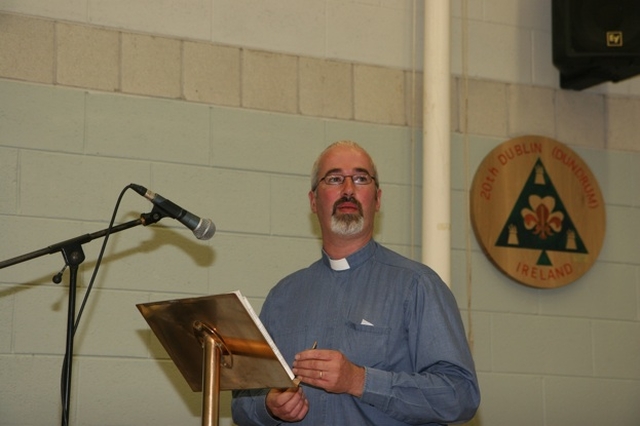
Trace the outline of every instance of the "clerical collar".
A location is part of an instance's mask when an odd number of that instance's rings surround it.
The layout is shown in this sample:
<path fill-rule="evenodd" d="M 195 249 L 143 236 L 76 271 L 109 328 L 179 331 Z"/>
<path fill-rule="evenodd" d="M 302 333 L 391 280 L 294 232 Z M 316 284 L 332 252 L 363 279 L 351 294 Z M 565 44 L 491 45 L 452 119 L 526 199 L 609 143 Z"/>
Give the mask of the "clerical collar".
<path fill-rule="evenodd" d="M 373 256 L 378 245 L 372 238 L 366 245 L 354 253 L 353 253 L 346 258 L 340 259 L 331 259 L 323 249 L 322 253 L 322 261 L 334 271 L 343 271 L 357 268 Z"/>
<path fill-rule="evenodd" d="M 335 271 L 341 271 L 345 270 L 350 269 L 349 261 L 345 258 L 339 259 L 333 259 L 329 258 L 329 261 L 331 269 Z"/>

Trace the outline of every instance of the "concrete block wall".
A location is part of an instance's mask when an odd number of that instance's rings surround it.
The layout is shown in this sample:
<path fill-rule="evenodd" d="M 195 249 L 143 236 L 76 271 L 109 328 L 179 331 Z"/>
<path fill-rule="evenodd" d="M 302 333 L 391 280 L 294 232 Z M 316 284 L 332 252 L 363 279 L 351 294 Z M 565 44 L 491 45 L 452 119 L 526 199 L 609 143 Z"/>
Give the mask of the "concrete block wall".
<path fill-rule="evenodd" d="M 0 4 L 0 88 L 0 260 L 105 227 L 119 192 L 130 182 L 143 184 L 217 224 L 218 232 L 210 242 L 200 242 L 173 220 L 113 235 L 77 338 L 72 418 L 75 424 L 199 424 L 200 394 L 192 393 L 134 307 L 136 303 L 242 290 L 258 310 L 266 292 L 280 277 L 318 258 L 318 231 L 307 205 L 310 165 L 325 144 L 344 137 L 359 140 L 378 160 L 385 195 L 375 238 L 412 258 L 420 258 L 420 143 L 421 98 L 420 53 L 411 32 L 421 28 L 421 2 L 322 2 L 204 1 L 184 7 L 173 1 L 151 8 L 145 2 L 53 1 L 45 5 L 34 2 Z M 472 425 L 580 425 L 598 423 L 637 424 L 640 388 L 640 260 L 638 253 L 640 194 L 633 183 L 640 181 L 637 111 L 640 106 L 636 80 L 570 93 L 557 89 L 557 75 L 544 57 L 550 52 L 547 4 L 528 0 L 469 2 L 453 1 L 452 114 L 453 288 L 467 325 L 481 381 L 484 402 Z M 520 286 L 500 274 L 483 255 L 469 230 L 466 203 L 468 185 L 476 168 L 490 149 L 508 138 L 528 133 L 550 136 L 572 146 L 592 168 L 607 201 L 607 237 L 599 261 L 583 279 L 559 290 L 541 291 Z M 0 424 L 50 424 L 59 418 L 59 384 L 67 296 L 65 286 L 54 286 L 50 279 L 64 264 L 59 254 L 0 270 Z M 145 200 L 129 192 L 123 199 L 118 220 L 130 220 L 151 208 Z M 100 247 L 98 241 L 86 246 L 88 262 L 82 267 L 81 282 L 86 287 Z M 228 418 L 228 393 L 223 394 L 222 416 Z"/>

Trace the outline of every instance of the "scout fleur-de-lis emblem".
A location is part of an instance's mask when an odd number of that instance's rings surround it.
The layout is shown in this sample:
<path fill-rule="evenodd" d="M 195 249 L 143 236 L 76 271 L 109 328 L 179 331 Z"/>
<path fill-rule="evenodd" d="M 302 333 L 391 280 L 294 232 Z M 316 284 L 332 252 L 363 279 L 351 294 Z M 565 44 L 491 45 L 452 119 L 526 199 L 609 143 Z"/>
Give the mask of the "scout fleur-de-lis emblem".
<path fill-rule="evenodd" d="M 564 215 L 561 211 L 554 211 L 555 203 L 555 199 L 549 196 L 542 198 L 536 195 L 530 195 L 529 200 L 530 208 L 524 208 L 521 213 L 524 221 L 524 225 L 526 229 L 531 231 L 536 235 L 543 240 L 555 233 L 561 232 L 562 226 Z"/>

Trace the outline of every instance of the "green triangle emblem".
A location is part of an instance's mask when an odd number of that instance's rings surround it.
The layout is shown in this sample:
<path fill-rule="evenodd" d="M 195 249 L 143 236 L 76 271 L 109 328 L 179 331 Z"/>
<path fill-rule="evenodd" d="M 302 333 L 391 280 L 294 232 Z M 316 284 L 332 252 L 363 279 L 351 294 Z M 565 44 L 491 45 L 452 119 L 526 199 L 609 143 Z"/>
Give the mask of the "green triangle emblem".
<path fill-rule="evenodd" d="M 588 253 L 580 235 L 553 184 L 540 158 L 538 158 L 510 214 L 499 235 L 495 245 L 501 247 L 533 249 L 543 250 L 538 259 L 537 265 L 551 266 L 552 263 L 546 251 L 553 251 L 583 253 Z"/>

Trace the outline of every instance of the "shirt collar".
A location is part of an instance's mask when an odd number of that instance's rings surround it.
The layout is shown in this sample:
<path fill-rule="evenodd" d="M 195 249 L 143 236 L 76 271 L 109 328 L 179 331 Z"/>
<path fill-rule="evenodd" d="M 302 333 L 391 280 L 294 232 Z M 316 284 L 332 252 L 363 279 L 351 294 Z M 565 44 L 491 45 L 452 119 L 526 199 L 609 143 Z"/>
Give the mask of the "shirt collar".
<path fill-rule="evenodd" d="M 335 271 L 342 271 L 358 267 L 372 256 L 376 248 L 377 244 L 372 238 L 366 245 L 357 251 L 345 258 L 339 259 L 330 259 L 326 252 L 322 251 L 323 263 Z"/>

